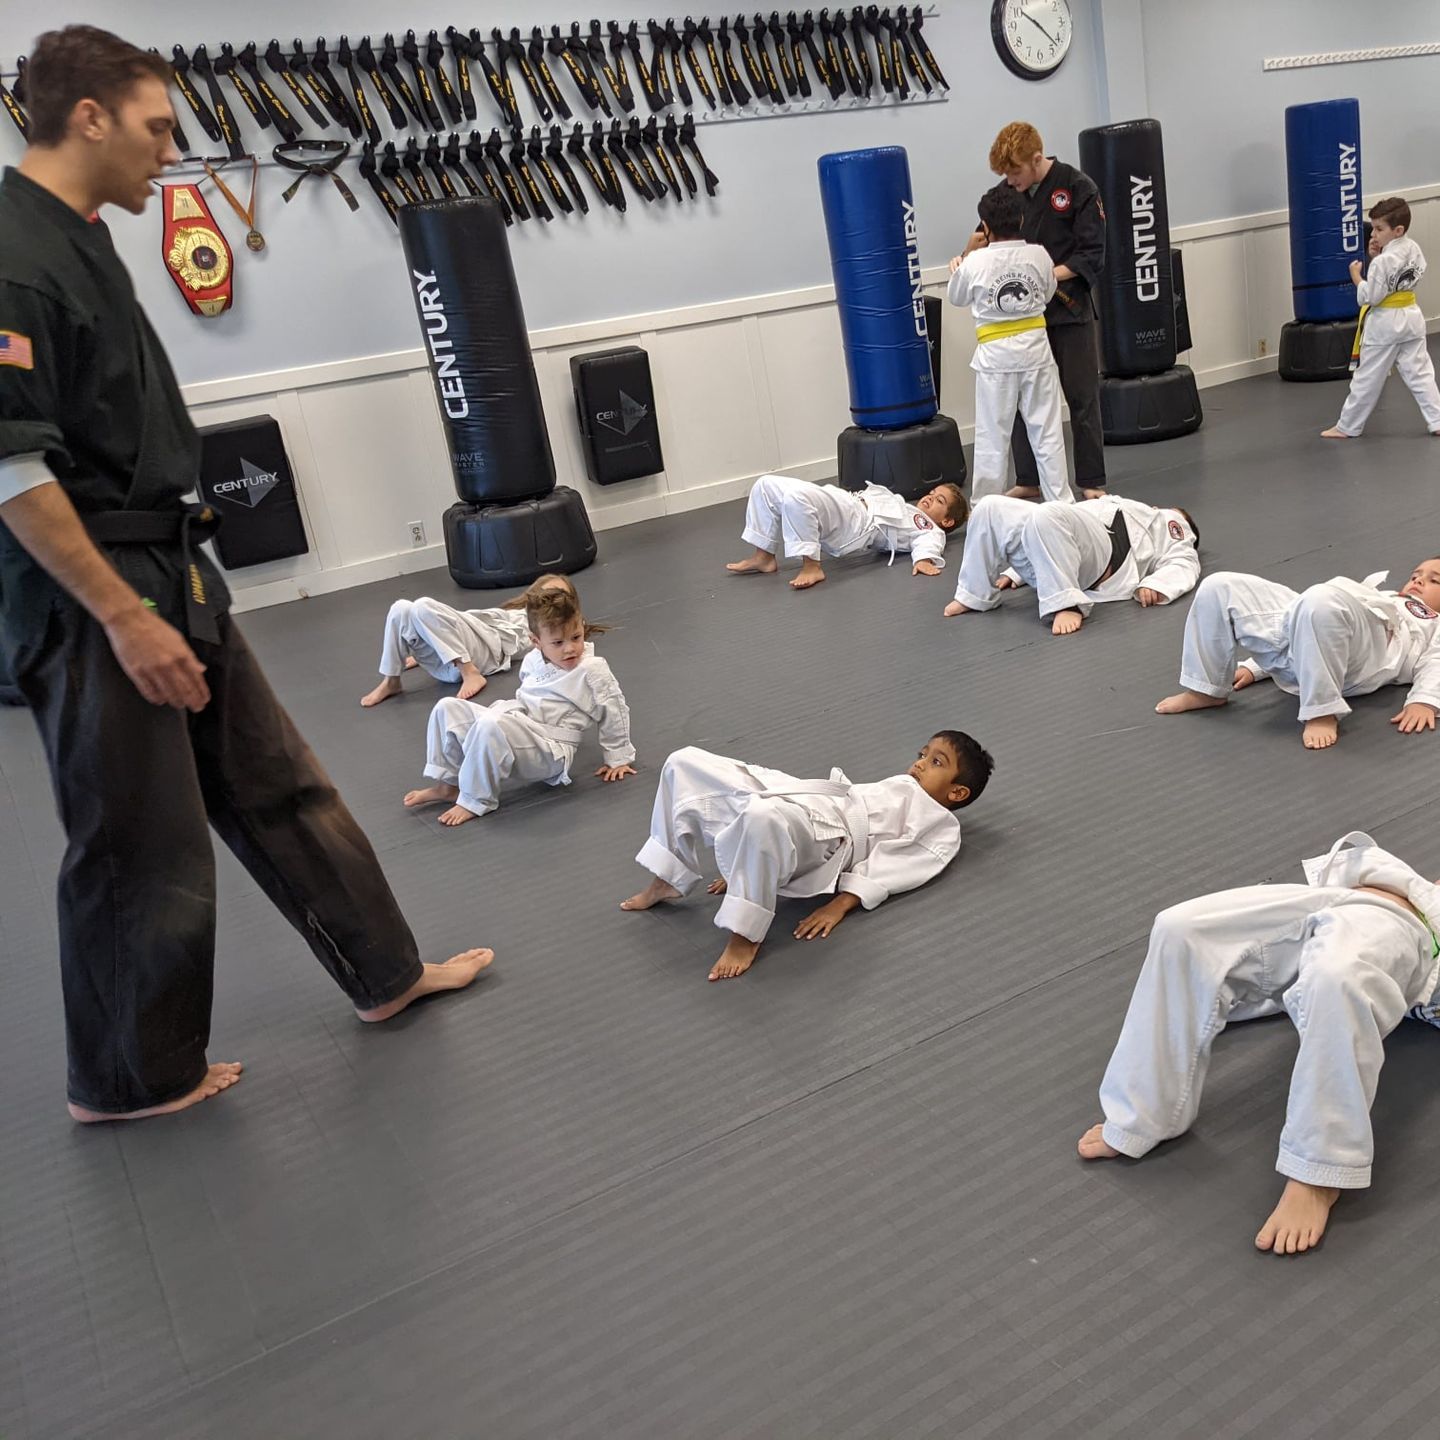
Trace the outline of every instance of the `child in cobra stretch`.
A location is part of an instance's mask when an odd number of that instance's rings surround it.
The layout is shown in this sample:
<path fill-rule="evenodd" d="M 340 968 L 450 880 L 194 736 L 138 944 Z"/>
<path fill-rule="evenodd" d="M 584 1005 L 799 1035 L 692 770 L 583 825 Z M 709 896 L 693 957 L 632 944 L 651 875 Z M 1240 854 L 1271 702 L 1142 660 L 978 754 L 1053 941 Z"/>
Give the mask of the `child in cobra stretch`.
<path fill-rule="evenodd" d="M 420 667 L 440 683 L 459 683 L 458 699 L 469 700 L 486 686 L 488 675 L 507 671 L 514 656 L 530 643 L 525 607 L 531 593 L 552 587 L 576 594 L 569 579 L 556 573 L 541 575 L 527 590 L 498 607 L 463 611 L 428 597 L 394 602 L 385 620 L 380 667 L 381 682 L 360 700 L 362 707 L 371 708 L 402 692 L 402 671 Z"/>
<path fill-rule="evenodd" d="M 573 587 L 529 591 L 524 612 L 532 648 L 521 664 L 521 683 L 515 698 L 484 706 L 449 696 L 436 703 L 429 720 L 425 774 L 438 783 L 406 794 L 405 807 L 452 802 L 438 818 L 444 826 L 458 826 L 497 808 L 501 783 L 510 775 L 551 785 L 570 784 L 570 768 L 579 744 L 592 725 L 597 727 L 605 761 L 595 773 L 608 783 L 634 774 L 635 751 L 629 735 L 629 710 L 612 670 L 595 652 L 589 638 L 607 627 L 586 623 Z"/>

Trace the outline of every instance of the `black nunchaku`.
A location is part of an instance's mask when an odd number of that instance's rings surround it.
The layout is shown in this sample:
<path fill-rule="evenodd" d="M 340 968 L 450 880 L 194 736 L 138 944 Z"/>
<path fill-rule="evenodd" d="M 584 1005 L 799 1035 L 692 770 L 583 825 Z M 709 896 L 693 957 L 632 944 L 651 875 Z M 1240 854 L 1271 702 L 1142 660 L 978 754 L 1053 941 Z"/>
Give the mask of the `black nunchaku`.
<path fill-rule="evenodd" d="M 370 36 L 366 35 L 360 41 L 355 53 L 361 67 L 370 80 L 394 128 L 405 128 L 409 122 L 404 110 L 387 83 L 384 72 L 374 51 Z M 381 169 L 384 175 L 384 159 L 382 154 Z"/>
<path fill-rule="evenodd" d="M 365 180 L 393 223 L 398 226 L 399 204 L 379 173 L 374 143 L 367 140 L 362 148 L 358 167 L 360 175 Z"/>
<path fill-rule="evenodd" d="M 305 88 L 299 70 L 291 64 L 290 60 L 284 53 L 278 39 L 272 38 L 267 47 L 264 55 L 266 66 L 283 81 L 308 119 L 319 129 L 329 129 L 330 120 L 320 109 Z"/>
<path fill-rule="evenodd" d="M 381 134 L 365 93 L 360 72 L 357 68 L 356 57 L 350 46 L 347 36 L 341 35 L 337 50 L 337 60 L 346 73 L 354 100 L 355 110 L 363 128 L 366 139 L 372 150 L 381 141 Z"/>
<path fill-rule="evenodd" d="M 459 96 L 464 118 L 472 122 L 478 117 L 469 67 L 470 53 L 469 42 L 463 34 L 452 25 L 446 29 L 446 37 L 450 44 L 456 67 Z"/>
<path fill-rule="evenodd" d="M 245 108 L 261 131 L 268 131 L 274 127 L 274 121 L 268 109 L 249 85 L 244 75 L 239 72 L 238 58 L 231 44 L 224 41 L 220 46 L 220 52 L 212 61 L 214 72 L 231 83 Z"/>
<path fill-rule="evenodd" d="M 500 208 L 505 224 L 511 226 L 515 217 L 510 203 L 491 169 L 485 141 L 478 131 L 472 131 L 465 145 L 465 156 L 471 168 L 480 178 L 487 191 Z"/>
<path fill-rule="evenodd" d="M 176 86 L 210 140 L 221 144 L 224 134 L 216 118 L 189 80 L 189 73 L 191 66 L 189 56 L 179 45 L 173 47 L 171 67 Z"/>
<path fill-rule="evenodd" d="M 916 5 L 911 10 L 911 36 L 936 84 L 948 91 L 950 86 L 922 33 L 924 17 L 923 7 Z"/>
<path fill-rule="evenodd" d="M 536 26 L 532 28 L 528 48 L 528 57 L 530 65 L 538 79 L 556 116 L 567 120 L 573 117 L 573 113 L 560 88 L 548 63 L 546 41 L 540 26 Z"/>
<path fill-rule="evenodd" d="M 336 78 L 332 67 L 330 54 L 323 36 L 317 38 L 310 60 L 311 71 L 317 84 L 330 98 L 330 110 L 336 121 L 348 131 L 357 140 L 365 133 L 361 119 L 345 92 L 345 88 Z"/>
<path fill-rule="evenodd" d="M 252 40 L 234 55 L 235 61 L 250 79 L 251 84 L 269 115 L 277 131 L 288 142 L 295 140 L 300 135 L 300 127 L 279 94 L 271 85 L 261 69 L 257 47 Z"/>
<path fill-rule="evenodd" d="M 511 207 L 517 219 L 524 221 L 531 218 L 523 187 L 506 161 L 503 150 L 503 142 L 498 129 L 492 129 L 484 144 L 486 158 L 503 184 Z"/>
<path fill-rule="evenodd" d="M 716 35 L 716 42 L 719 49 L 732 96 L 736 105 L 742 107 L 750 103 L 751 97 L 734 59 L 728 17 L 722 17 Z"/>
<path fill-rule="evenodd" d="M 673 158 L 675 165 L 683 181 L 689 196 L 693 199 L 698 194 L 698 187 L 694 173 L 686 158 L 681 145 L 679 127 L 673 115 L 667 115 L 663 135 L 663 142 Z"/>
<path fill-rule="evenodd" d="M 382 150 L 379 165 L 380 173 L 388 180 L 394 183 L 406 204 L 419 204 L 421 197 L 410 184 L 404 172 L 394 141 L 387 141 Z"/>
<path fill-rule="evenodd" d="M 596 120 L 593 125 L 588 141 L 588 149 L 596 165 L 605 176 L 612 203 L 616 209 L 623 213 L 627 210 L 628 202 L 610 153 L 602 122 Z M 582 128 L 577 124 L 577 132 Z"/>
<path fill-rule="evenodd" d="M 602 203 L 616 207 L 616 201 L 610 189 L 608 178 L 598 162 L 586 148 L 586 138 L 583 125 L 577 121 L 566 142 L 567 151 L 584 169 Z M 558 133 L 558 128 L 551 133 Z"/>
<path fill-rule="evenodd" d="M 222 92 L 205 44 L 197 46 L 191 57 L 190 68 L 205 83 L 209 98 L 209 106 L 218 124 L 230 158 L 241 159 L 246 153 L 240 135 L 239 128 Z"/>

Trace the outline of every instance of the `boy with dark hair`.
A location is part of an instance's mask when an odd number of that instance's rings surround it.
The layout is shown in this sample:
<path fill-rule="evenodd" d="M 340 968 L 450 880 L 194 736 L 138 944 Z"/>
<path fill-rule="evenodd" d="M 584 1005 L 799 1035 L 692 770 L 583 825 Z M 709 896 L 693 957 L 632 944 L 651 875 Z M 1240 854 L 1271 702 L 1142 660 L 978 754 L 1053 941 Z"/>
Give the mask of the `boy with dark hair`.
<path fill-rule="evenodd" d="M 1397 369 L 1418 403 L 1430 433 L 1440 438 L 1440 394 L 1426 341 L 1426 324 L 1414 292 L 1427 267 L 1422 250 L 1407 233 L 1411 222 L 1410 206 L 1400 197 L 1382 199 L 1368 212 L 1372 223 L 1369 271 L 1362 276 L 1361 261 L 1351 262 L 1350 273 L 1361 309 L 1351 363 L 1353 374 L 1350 390 L 1336 425 L 1322 432 L 1323 439 L 1358 438 L 1379 398 L 1392 366 Z"/>
<path fill-rule="evenodd" d="M 722 878 L 710 884 L 709 893 L 725 895 L 714 923 L 732 933 L 708 979 L 736 978 L 750 968 L 774 917 L 777 896 L 834 895 L 795 929 L 797 939 L 824 938 L 855 908 L 873 909 L 890 895 L 921 886 L 943 870 L 959 851 L 960 825 L 952 812 L 979 798 L 994 768 L 990 755 L 966 733 L 947 729 L 931 737 L 908 772 L 871 783 L 854 784 L 837 767 L 827 780 L 806 780 L 687 746 L 669 756 L 663 769 L 652 814 L 651 835 L 635 859 L 657 878 L 620 907 L 635 912 L 683 896 L 700 883 L 704 848 L 712 848 Z"/>

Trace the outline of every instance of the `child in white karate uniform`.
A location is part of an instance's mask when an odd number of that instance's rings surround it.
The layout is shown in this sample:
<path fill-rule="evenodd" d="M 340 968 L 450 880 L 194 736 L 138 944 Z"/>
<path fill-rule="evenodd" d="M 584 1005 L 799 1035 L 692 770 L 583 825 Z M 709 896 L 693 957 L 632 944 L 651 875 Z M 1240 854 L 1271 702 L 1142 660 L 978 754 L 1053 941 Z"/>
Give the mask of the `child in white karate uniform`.
<path fill-rule="evenodd" d="M 943 567 L 946 536 L 967 519 L 969 505 L 959 485 L 947 482 L 934 487 L 913 504 L 895 492 L 872 482 L 861 493 L 777 475 L 762 475 L 751 485 L 743 540 L 755 547 L 754 555 L 725 567 L 733 574 L 775 573 L 782 537 L 787 558 L 802 558 L 801 572 L 789 582 L 793 589 L 806 589 L 826 579 L 818 557 L 823 553 L 838 557 L 869 550 L 889 553 L 891 564 L 897 551 L 910 553 L 913 575 L 935 576 Z"/>
<path fill-rule="evenodd" d="M 529 593 L 525 611 L 532 648 L 521 665 L 521 683 L 515 698 L 484 706 L 453 698 L 440 699 L 430 714 L 424 773 L 438 783 L 406 794 L 406 808 L 454 801 L 438 818 L 443 825 L 455 827 L 497 808 L 501 783 L 510 776 L 551 785 L 570 784 L 570 768 L 579 744 L 592 726 L 597 727 L 605 762 L 595 773 L 609 783 L 634 774 L 635 751 L 629 735 L 629 710 L 614 674 L 587 639 L 606 627 L 586 624 L 572 586 L 568 591 L 555 588 Z"/>
<path fill-rule="evenodd" d="M 1423 561 L 1398 593 L 1378 588 L 1387 572 L 1378 572 L 1359 582 L 1341 576 L 1298 593 L 1285 586 L 1248 574 L 1220 572 L 1203 579 L 1187 618 L 1180 680 L 1184 690 L 1157 703 L 1157 713 L 1171 714 L 1226 705 L 1229 694 L 1268 676 L 1285 692 L 1299 697 L 1303 744 L 1313 750 L 1336 744 L 1340 718 L 1351 711 L 1344 697 L 1367 694 L 1391 684 L 1411 685 L 1406 704 L 1391 720 L 1403 734 L 1435 729 L 1440 695 L 1440 557 Z"/>
<path fill-rule="evenodd" d="M 977 325 L 977 345 L 970 364 L 975 373 L 975 434 L 971 495 L 975 501 L 1004 489 L 1017 410 L 1024 422 L 1037 465 L 1041 493 L 1045 500 L 1071 502 L 1074 498 L 1068 477 L 1061 413 L 1062 390 L 1058 368 L 1046 333 L 1045 308 L 1057 288 L 1054 266 L 1045 247 L 1022 240 L 1023 202 L 1016 191 L 1003 184 L 984 193 L 978 205 L 985 246 L 950 261 L 949 303 L 970 308 Z"/>
<path fill-rule="evenodd" d="M 873 909 L 889 896 L 920 886 L 943 870 L 959 851 L 961 826 L 952 812 L 972 802 L 983 791 L 994 765 L 990 757 L 968 734 L 946 730 L 933 735 L 907 773 L 869 784 L 854 784 L 837 768 L 824 780 L 806 780 L 690 747 L 672 753 L 663 769 L 652 814 L 651 835 L 635 859 L 657 878 L 643 891 L 622 903 L 622 910 L 639 911 L 685 895 L 701 882 L 704 849 L 712 848 L 721 878 L 709 885 L 709 893 L 724 895 L 714 923 L 731 935 L 708 979 L 736 978 L 750 968 L 773 920 L 778 896 L 834 895 L 795 929 L 797 939 L 823 938 L 857 906 Z"/>
<path fill-rule="evenodd" d="M 1351 262 L 1350 273 L 1362 309 L 1357 334 L 1359 345 L 1350 389 L 1337 424 L 1321 433 L 1325 439 L 1358 438 L 1378 400 L 1392 366 L 1397 369 L 1418 403 L 1430 434 L 1440 437 L 1440 394 L 1427 344 L 1426 322 L 1414 292 L 1427 267 L 1423 252 L 1407 232 L 1411 223 L 1411 209 L 1402 198 L 1392 197 L 1380 201 L 1368 212 L 1372 223 L 1369 271 L 1362 277 L 1360 261 Z"/>
<path fill-rule="evenodd" d="M 402 671 L 420 667 L 441 683 L 459 683 L 458 699 L 469 699 L 486 687 L 487 676 L 508 670 L 513 657 L 530 644 L 525 608 L 530 592 L 551 587 L 576 592 L 568 578 L 558 574 L 541 575 L 527 590 L 498 607 L 463 611 L 428 597 L 397 601 L 391 606 L 385 622 L 379 671 L 382 681 L 359 702 L 369 709 L 402 692 Z"/>
<path fill-rule="evenodd" d="M 1095 604 L 1132 598 L 1143 607 L 1167 604 L 1192 589 L 1199 576 L 1198 529 L 1188 512 L 1179 508 L 1159 508 L 1113 495 L 1072 504 L 1045 502 L 1038 504 L 1005 496 L 987 496 L 975 504 L 959 569 L 955 599 L 944 608 L 947 616 L 996 608 L 1002 591 L 1023 584 L 1036 589 L 1041 618 L 1051 617 L 1053 634 L 1064 635 L 1079 629 Z"/>
<path fill-rule="evenodd" d="M 1227 1023 L 1286 1012 L 1300 1038 L 1276 1169 L 1288 1179 L 1280 1202 L 1255 1237 L 1258 1248 L 1291 1255 L 1318 1243 L 1340 1190 L 1369 1186 L 1373 1151 L 1370 1111 L 1384 1057 L 1384 1039 L 1406 1014 L 1438 1024 L 1440 889 L 1358 831 L 1338 840 L 1327 856 L 1305 862 L 1306 884 L 1265 884 L 1203 896 L 1161 912 L 1099 1095 L 1105 1119 L 1078 1142 L 1083 1159 L 1138 1158 L 1194 1124 L 1214 1040 Z"/>

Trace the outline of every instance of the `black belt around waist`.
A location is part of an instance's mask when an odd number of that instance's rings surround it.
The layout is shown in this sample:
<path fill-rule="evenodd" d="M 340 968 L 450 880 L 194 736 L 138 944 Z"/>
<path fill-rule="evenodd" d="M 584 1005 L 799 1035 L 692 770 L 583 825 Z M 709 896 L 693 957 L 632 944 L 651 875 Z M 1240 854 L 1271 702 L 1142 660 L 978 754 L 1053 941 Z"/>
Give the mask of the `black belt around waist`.
<path fill-rule="evenodd" d="M 80 517 L 88 534 L 97 545 L 179 546 L 185 573 L 186 627 L 190 638 L 218 643 L 220 638 L 204 577 L 194 559 L 193 547 L 215 535 L 222 518 L 209 506 L 194 505 L 179 509 L 160 511 L 126 510 L 82 513 Z"/>
<path fill-rule="evenodd" d="M 1111 539 L 1111 552 L 1108 566 L 1099 578 L 1088 589 L 1095 590 L 1106 580 L 1118 573 L 1131 552 L 1131 540 L 1123 513 L 1117 513 L 1107 529 Z"/>

